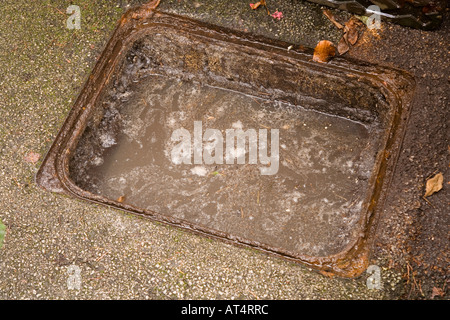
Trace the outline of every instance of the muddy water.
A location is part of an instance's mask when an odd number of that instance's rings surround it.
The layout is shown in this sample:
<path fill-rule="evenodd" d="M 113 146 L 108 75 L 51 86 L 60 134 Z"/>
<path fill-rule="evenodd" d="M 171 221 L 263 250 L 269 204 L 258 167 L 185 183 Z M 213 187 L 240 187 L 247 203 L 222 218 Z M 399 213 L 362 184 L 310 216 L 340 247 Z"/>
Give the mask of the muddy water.
<path fill-rule="evenodd" d="M 358 231 L 357 225 L 374 162 L 374 145 L 368 142 L 372 133 L 360 123 L 304 109 L 281 102 L 276 102 L 204 85 L 188 80 L 171 79 L 163 76 L 149 76 L 134 84 L 117 101 L 104 103 L 103 123 L 115 118 L 116 130 L 96 132 L 95 137 L 86 132 L 82 138 L 71 168 L 73 179 L 86 190 L 136 206 L 250 239 L 303 254 L 322 256 L 340 252 Z M 273 129 L 279 129 L 279 168 L 275 175 L 261 175 L 262 163 L 250 164 L 247 144 L 245 164 L 195 164 L 192 156 L 192 164 L 174 164 L 171 152 L 178 143 L 170 138 L 175 130 L 185 128 L 194 138 L 194 121 L 202 121 L 202 133 L 207 129 L 218 129 L 225 136 L 225 129 L 259 130 L 266 129 L 268 134 Z M 100 145 L 105 152 L 87 156 L 83 151 L 86 145 Z"/>

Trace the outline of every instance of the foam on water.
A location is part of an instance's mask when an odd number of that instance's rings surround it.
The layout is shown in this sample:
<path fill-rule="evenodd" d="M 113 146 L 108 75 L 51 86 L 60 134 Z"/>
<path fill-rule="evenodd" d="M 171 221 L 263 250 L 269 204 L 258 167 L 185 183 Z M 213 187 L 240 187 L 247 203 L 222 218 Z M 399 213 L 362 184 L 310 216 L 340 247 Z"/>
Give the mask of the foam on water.
<path fill-rule="evenodd" d="M 151 76 L 129 86 L 130 92 L 117 108 L 120 115 L 121 130 L 115 136 L 101 135 L 100 142 L 107 150 L 101 159 L 94 160 L 86 169 L 87 174 L 80 179 L 85 188 L 113 199 L 123 196 L 132 205 L 190 221 L 218 230 L 235 234 L 310 255 L 326 255 L 338 252 L 347 245 L 358 220 L 375 154 L 373 147 L 367 147 L 370 136 L 369 129 L 360 123 L 304 109 L 281 102 L 275 102 L 203 85 L 195 82 L 156 76 Z M 171 150 L 180 142 L 172 141 L 171 136 L 176 129 L 185 129 L 194 136 L 194 121 L 201 121 L 203 133 L 208 129 L 218 129 L 224 137 L 226 129 L 278 129 L 280 142 L 280 168 L 274 176 L 262 176 L 259 170 L 260 164 L 248 164 L 248 143 L 244 150 L 235 150 L 246 154 L 246 163 L 242 165 L 212 164 L 183 164 L 181 159 L 174 159 Z M 203 146 L 211 153 L 213 147 L 204 140 Z"/>

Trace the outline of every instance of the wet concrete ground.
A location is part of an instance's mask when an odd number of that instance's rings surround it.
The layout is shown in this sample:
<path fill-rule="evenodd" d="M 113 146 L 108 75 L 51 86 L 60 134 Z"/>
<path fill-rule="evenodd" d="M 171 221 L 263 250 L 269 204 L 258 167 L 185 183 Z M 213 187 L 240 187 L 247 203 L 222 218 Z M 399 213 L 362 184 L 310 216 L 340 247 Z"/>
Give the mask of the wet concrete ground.
<path fill-rule="evenodd" d="M 40 162 L 30 163 L 24 159 L 31 152 L 40 153 L 41 159 L 50 146 L 78 93 L 127 3 L 123 1 L 77 1 L 82 11 L 82 30 L 69 30 L 65 28 L 67 1 L 28 2 L 7 0 L 1 3 L 3 18 L 0 22 L 0 106 L 3 116 L 0 120 L 0 208 L 0 218 L 7 227 L 6 238 L 0 252 L 0 299 L 62 299 L 73 298 L 96 299 L 174 298 L 309 299 L 380 299 L 431 298 L 435 287 L 446 291 L 448 276 L 448 135 L 449 63 L 448 18 L 439 32 L 425 32 L 387 24 L 377 33 L 366 33 L 349 53 L 351 57 L 407 70 L 416 76 L 417 86 L 409 128 L 384 213 L 379 222 L 378 236 L 370 263 L 381 267 L 381 290 L 369 289 L 366 284 L 367 274 L 352 280 L 326 277 L 307 268 L 256 252 L 213 241 L 104 207 L 49 193 L 36 187 L 33 179 Z M 279 1 L 268 6 L 283 12 L 284 19 L 276 22 L 261 10 L 251 11 L 245 1 L 162 1 L 160 9 L 181 14 L 245 31 L 257 33 L 312 48 L 319 40 L 328 39 L 337 44 L 341 33 L 322 14 L 319 6 L 294 0 Z M 444 172 L 444 189 L 429 198 L 429 203 L 422 199 L 425 179 L 436 171 Z M 82 283 L 80 290 L 70 290 L 67 285 L 68 269 L 72 265 L 79 267 Z M 337 13 L 345 21 L 349 14 Z"/>

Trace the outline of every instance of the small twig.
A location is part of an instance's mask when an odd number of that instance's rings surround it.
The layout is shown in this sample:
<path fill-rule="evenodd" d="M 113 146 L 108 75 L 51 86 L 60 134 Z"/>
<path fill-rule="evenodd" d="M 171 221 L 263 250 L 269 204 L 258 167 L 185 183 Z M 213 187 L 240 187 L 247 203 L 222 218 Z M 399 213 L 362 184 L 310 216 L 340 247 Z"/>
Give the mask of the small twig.
<path fill-rule="evenodd" d="M 261 106 L 261 103 L 258 101 L 253 97 L 250 98 L 253 100 Z"/>
<path fill-rule="evenodd" d="M 350 208 L 356 204 L 356 202 L 361 198 L 359 197 L 353 201 L 349 206 L 348 208 Z"/>
<path fill-rule="evenodd" d="M 435 209 L 437 208 L 428 200 L 428 198 L 427 200 L 425 196 L 422 196 L 423 200 L 425 200 L 429 205 Z"/>
<path fill-rule="evenodd" d="M 66 14 L 57 8 L 51 5 L 47 4 L 47 6 L 52 8 L 56 10 L 61 14 L 65 16 L 66 16 Z"/>
<path fill-rule="evenodd" d="M 346 199 L 346 198 L 339 195 L 334 192 L 334 190 L 332 190 L 333 194 L 338 197 L 346 201 L 348 201 L 348 199 Z"/>
<path fill-rule="evenodd" d="M 323 14 L 339 29 L 343 29 L 344 27 L 343 25 L 336 21 L 334 16 L 333 15 L 330 10 L 326 9 L 324 11 L 323 9 Z"/>
<path fill-rule="evenodd" d="M 225 186 L 227 187 L 222 188 L 215 192 L 216 194 L 221 192 L 225 190 L 230 188 L 230 186 Z"/>
<path fill-rule="evenodd" d="M 438 169 L 436 169 L 433 173 L 426 177 L 425 180 L 429 180 L 427 179 L 431 178 L 431 176 L 435 175 L 436 172 L 440 170 Z"/>
<path fill-rule="evenodd" d="M 266 1 L 267 0 L 262 0 L 260 1 L 262 5 L 266 8 L 268 15 L 270 15 L 270 12 L 267 6 Z"/>
<path fill-rule="evenodd" d="M 103 257 L 109 252 L 105 251 L 100 257 L 95 260 L 95 262 L 99 262 L 102 258 L 103 260 Z"/>

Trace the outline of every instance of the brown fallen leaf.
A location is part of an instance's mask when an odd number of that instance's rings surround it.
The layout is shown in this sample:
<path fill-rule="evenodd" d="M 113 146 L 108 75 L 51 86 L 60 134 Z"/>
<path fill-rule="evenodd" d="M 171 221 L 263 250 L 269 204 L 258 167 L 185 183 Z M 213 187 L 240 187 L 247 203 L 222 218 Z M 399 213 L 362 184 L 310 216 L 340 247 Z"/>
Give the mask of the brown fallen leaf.
<path fill-rule="evenodd" d="M 363 23 L 358 19 L 354 17 L 351 17 L 350 20 L 345 23 L 344 31 L 348 34 L 347 38 L 348 42 L 352 45 L 355 45 L 358 39 L 359 35 L 359 30 L 363 25 Z"/>
<path fill-rule="evenodd" d="M 41 154 L 30 151 L 24 158 L 24 160 L 29 163 L 35 164 L 40 159 L 40 155 Z"/>
<path fill-rule="evenodd" d="M 351 46 L 355 45 L 358 40 L 360 30 L 362 30 L 363 25 L 361 21 L 354 17 L 353 17 L 348 21 L 346 22 L 344 27 L 343 28 L 344 32 L 341 38 L 337 48 L 340 55 L 342 55 L 349 51 L 350 47 Z"/>
<path fill-rule="evenodd" d="M 358 31 L 355 29 L 350 29 L 347 37 L 348 41 L 351 45 L 355 45 L 358 39 Z"/>
<path fill-rule="evenodd" d="M 427 180 L 426 185 L 426 190 L 424 196 L 424 197 L 428 197 L 442 189 L 443 185 L 443 175 L 442 173 L 438 173 L 433 177 Z"/>
<path fill-rule="evenodd" d="M 347 40 L 347 35 L 345 32 L 344 34 L 341 38 L 338 44 L 337 49 L 339 54 L 342 55 L 349 51 L 349 46 Z"/>
<path fill-rule="evenodd" d="M 332 58 L 335 56 L 335 48 L 332 42 L 331 42 L 327 40 L 321 40 L 317 45 L 314 50 L 313 59 L 313 61 L 321 63 L 326 63 Z"/>
<path fill-rule="evenodd" d="M 122 203 L 124 202 L 125 198 L 125 196 L 120 196 L 117 200 L 117 202 Z"/>
<path fill-rule="evenodd" d="M 269 16 L 270 14 L 270 12 L 266 4 L 266 0 L 261 0 L 255 3 L 250 3 L 251 10 L 252 9 L 254 10 L 261 6 L 264 6 L 266 9 Z"/>
<path fill-rule="evenodd" d="M 324 8 L 323 13 L 338 29 L 340 29 L 344 28 L 344 26 L 335 20 L 335 18 L 331 11 L 327 9 L 325 9 Z"/>
<path fill-rule="evenodd" d="M 438 296 L 443 297 L 445 294 L 445 292 L 440 288 L 433 287 L 432 292 L 431 299 L 434 299 L 435 296 Z"/>
<path fill-rule="evenodd" d="M 261 5 L 261 2 L 260 1 L 256 3 L 250 3 L 250 5 L 251 9 L 255 10 L 256 9 Z"/>

